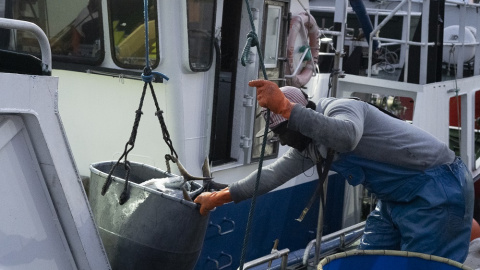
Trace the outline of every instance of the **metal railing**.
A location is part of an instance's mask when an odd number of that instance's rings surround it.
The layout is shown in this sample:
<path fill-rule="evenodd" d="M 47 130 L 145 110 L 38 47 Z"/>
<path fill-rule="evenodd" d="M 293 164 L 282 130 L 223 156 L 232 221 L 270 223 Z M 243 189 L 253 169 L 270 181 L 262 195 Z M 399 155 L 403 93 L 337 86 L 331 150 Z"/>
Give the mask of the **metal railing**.
<path fill-rule="evenodd" d="M 18 30 L 22 30 L 31 32 L 35 36 L 39 43 L 41 51 L 42 71 L 46 74 L 50 74 L 52 69 L 52 57 L 50 45 L 47 37 L 44 32 L 40 27 L 33 23 L 29 22 L 10 19 L 4 18 L 0 18 L 0 28 L 13 29 Z"/>
<path fill-rule="evenodd" d="M 339 246 L 343 247 L 347 245 L 345 239 L 346 235 L 356 231 L 359 230 L 363 230 L 363 229 L 365 225 L 365 221 L 359 223 L 343 229 L 322 237 L 321 238 L 321 242 L 326 242 L 334 239 L 338 237 L 340 238 L 339 245 Z M 317 246 L 316 239 L 312 239 L 314 240 L 310 241 L 305 250 L 302 263 L 303 265 L 307 265 L 308 260 L 310 256 L 310 252 L 312 248 Z M 316 257 L 316 261 L 315 264 L 319 263 L 318 262 Z"/>
<path fill-rule="evenodd" d="M 425 0 L 421 2 L 410 0 L 402 0 L 382 21 L 382 22 L 375 27 L 370 35 L 369 50 L 368 67 L 367 76 L 370 77 L 372 73 L 373 40 L 388 42 L 387 44 L 381 44 L 384 46 L 399 44 L 405 52 L 405 63 L 404 82 L 408 81 L 408 59 L 410 46 L 421 46 L 420 55 L 420 71 L 419 84 L 426 84 L 427 77 L 428 47 L 436 44 L 433 42 L 428 42 L 428 33 L 430 1 Z M 405 32 L 402 36 L 402 40 L 376 37 L 376 35 L 388 21 L 398 14 L 406 4 L 407 8 L 406 19 Z M 476 55 L 480 55 L 480 33 L 476 35 L 477 42 L 470 44 L 466 44 L 464 39 L 466 22 L 466 8 L 479 8 L 480 4 L 467 3 L 467 2 L 446 1 L 446 3 L 452 3 L 459 7 L 459 42 L 455 44 L 460 47 L 459 51 L 459 55 L 463 55 L 465 45 L 472 45 L 476 46 Z M 409 41 L 412 9 L 412 2 L 423 4 L 422 9 L 422 17 L 421 42 Z M 457 78 L 463 77 L 463 57 L 457 57 Z M 480 66 L 480 57 L 475 57 L 475 67 Z M 476 28 L 480 30 L 480 20 L 477 20 Z M 479 75 L 480 71 L 476 68 L 473 75 Z M 453 43 L 443 43 L 449 45 Z"/>
<path fill-rule="evenodd" d="M 288 261 L 288 253 L 291 251 L 287 248 L 288 249 L 283 249 L 279 251 L 277 250 L 272 250 L 272 253 L 249 262 L 245 263 L 243 269 L 249 269 L 254 267 L 271 261 L 275 259 L 282 258 L 281 264 L 281 268 L 279 269 L 285 270 L 287 266 Z"/>

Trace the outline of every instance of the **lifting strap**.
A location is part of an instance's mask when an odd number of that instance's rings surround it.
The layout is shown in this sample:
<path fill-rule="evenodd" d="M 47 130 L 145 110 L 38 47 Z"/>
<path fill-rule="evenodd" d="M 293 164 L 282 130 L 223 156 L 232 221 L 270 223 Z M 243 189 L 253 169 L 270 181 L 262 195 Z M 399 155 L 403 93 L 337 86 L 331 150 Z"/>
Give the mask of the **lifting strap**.
<path fill-rule="evenodd" d="M 178 159 L 178 155 L 175 150 L 163 117 L 163 111 L 159 107 L 157 99 L 151 82 L 145 82 L 142 93 L 139 106 L 135 112 L 136 114 L 130 138 L 126 144 L 123 153 L 114 166 L 112 166 L 106 181 L 103 186 L 101 194 L 105 195 L 112 181 L 112 175 L 117 167 L 120 163 L 122 159 L 124 159 L 125 179 L 124 189 L 120 196 L 119 200 L 119 204 L 122 205 L 129 199 L 129 186 L 130 164 L 127 158 L 128 154 L 134 147 L 137 134 L 138 127 L 140 122 L 141 116 L 143 114 L 142 109 L 147 87 L 147 84 L 150 88 L 150 91 L 152 95 L 156 108 L 155 114 L 159 120 L 160 124 L 162 130 L 163 138 L 170 150 L 170 155 L 164 155 L 167 163 L 168 170 L 170 173 L 170 167 L 168 161 L 176 162 L 174 161 Z M 173 155 L 176 159 L 172 159 Z"/>
<path fill-rule="evenodd" d="M 327 178 L 333 159 L 335 151 L 332 149 L 328 149 L 327 156 L 324 162 L 317 163 L 316 167 L 319 177 L 319 181 L 316 189 L 312 195 L 309 201 L 299 217 L 299 218 L 295 219 L 300 222 L 302 221 L 314 202 L 319 195 L 320 197 L 320 201 L 324 207 L 326 202 L 325 200 L 324 185 Z M 323 171 L 322 169 L 323 166 Z"/>
<path fill-rule="evenodd" d="M 155 114 L 159 120 L 164 140 L 170 149 L 170 155 L 165 155 L 168 171 L 170 172 L 169 160 L 175 163 L 175 160 L 178 160 L 178 155 L 175 150 L 163 117 L 163 112 L 160 108 L 154 90 L 152 83 L 155 74 L 160 77 L 161 83 L 164 79 L 169 80 L 169 78 L 160 72 L 154 72 L 151 70 L 149 58 L 149 41 L 148 18 L 148 0 L 144 0 L 144 13 L 145 35 L 145 55 L 146 65 L 142 74 L 142 79 L 145 83 L 143 89 L 138 109 L 135 111 L 136 115 L 130 138 L 126 144 L 122 155 L 111 169 L 105 182 L 102 188 L 101 194 L 104 195 L 108 190 L 112 181 L 112 175 L 122 159 L 124 159 L 125 179 L 124 189 L 119 198 L 119 204 L 122 205 L 128 200 L 130 195 L 129 188 L 130 163 L 127 158 L 128 154 L 134 147 L 141 116 L 143 114 L 142 109 L 147 87 L 148 84 L 156 109 Z"/>

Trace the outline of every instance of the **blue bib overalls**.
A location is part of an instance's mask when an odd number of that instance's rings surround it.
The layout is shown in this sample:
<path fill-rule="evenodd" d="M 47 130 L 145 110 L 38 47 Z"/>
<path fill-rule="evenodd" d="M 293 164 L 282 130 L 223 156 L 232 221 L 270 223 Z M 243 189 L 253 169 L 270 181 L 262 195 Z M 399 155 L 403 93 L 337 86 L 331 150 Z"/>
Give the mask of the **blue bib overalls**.
<path fill-rule="evenodd" d="M 352 154 L 340 154 L 339 158 L 332 165 L 332 170 L 340 174 L 352 185 L 363 184 L 365 188 L 376 195 L 379 200 L 374 211 L 367 218 L 364 234 L 359 249 L 379 249 L 412 251 L 444 257 L 463 263 L 468 253 L 473 212 L 473 186 L 471 174 L 462 161 L 458 157 L 451 164 L 438 166 L 424 171 L 413 170 L 383 163 L 366 160 Z"/>

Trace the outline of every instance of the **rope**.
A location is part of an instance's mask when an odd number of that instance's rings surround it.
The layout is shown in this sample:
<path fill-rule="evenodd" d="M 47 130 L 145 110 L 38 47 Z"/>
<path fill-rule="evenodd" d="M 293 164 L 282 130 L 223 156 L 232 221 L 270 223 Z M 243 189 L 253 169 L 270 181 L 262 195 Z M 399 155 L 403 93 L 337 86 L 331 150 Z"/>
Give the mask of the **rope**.
<path fill-rule="evenodd" d="M 152 71 L 150 66 L 149 51 L 149 32 L 148 21 L 149 23 L 148 14 L 148 0 L 144 0 L 144 16 L 145 38 L 145 63 L 144 73 L 142 73 L 142 80 L 147 83 L 151 83 L 155 78 L 154 74 L 155 75 L 159 76 L 163 79 L 169 80 L 169 78 L 165 75 L 159 72 L 154 72 Z"/>
<path fill-rule="evenodd" d="M 149 52 L 149 40 L 148 33 L 149 35 L 148 22 L 149 22 L 148 17 L 148 0 L 144 0 L 144 18 L 145 36 L 145 52 L 146 68 L 150 69 Z"/>
<path fill-rule="evenodd" d="M 252 31 L 250 31 L 247 35 L 247 41 L 242 54 L 241 60 L 241 64 L 245 67 L 248 60 L 251 47 L 255 47 L 259 45 L 258 41 L 258 37 L 256 33 Z"/>
<path fill-rule="evenodd" d="M 266 114 L 266 122 L 261 150 L 256 179 L 254 191 L 252 198 L 249 212 L 247 222 L 245 234 L 242 249 L 240 261 L 240 265 L 239 269 L 243 270 L 245 260 L 246 250 L 248 243 L 255 206 L 257 197 L 263 162 L 267 140 L 268 130 L 268 124 L 270 120 L 270 111 L 271 110 L 267 109 Z M 246 45 L 243 51 L 243 54 L 241 60 L 242 65 L 245 67 L 251 47 L 257 47 L 257 51 L 259 56 L 260 63 L 265 80 L 268 80 L 268 78 L 261 51 L 259 47 L 258 37 L 256 33 L 255 28 L 253 17 L 250 6 L 248 0 L 245 0 L 246 6 L 249 16 L 252 30 L 248 33 Z"/>

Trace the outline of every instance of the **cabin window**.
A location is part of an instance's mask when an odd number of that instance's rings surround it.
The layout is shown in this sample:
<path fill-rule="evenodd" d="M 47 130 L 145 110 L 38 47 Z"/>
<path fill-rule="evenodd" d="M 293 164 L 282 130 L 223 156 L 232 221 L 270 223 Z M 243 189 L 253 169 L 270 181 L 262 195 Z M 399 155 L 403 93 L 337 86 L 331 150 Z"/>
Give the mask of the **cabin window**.
<path fill-rule="evenodd" d="M 101 17 L 100 0 L 81 0 L 69 2 L 67 9 L 64 2 L 60 0 L 32 0 L 10 1 L 6 0 L 5 4 L 4 17 L 28 21 L 37 24 L 45 33 L 49 39 L 51 46 L 53 59 L 61 61 L 87 63 L 97 63 L 103 59 L 102 28 Z M 9 42 L 7 49 L 33 54 L 40 54 L 40 48 L 34 36 L 26 31 L 18 31 Z"/>
<path fill-rule="evenodd" d="M 214 34 L 215 20 L 216 0 L 187 0 L 187 13 L 189 60 L 190 69 L 193 71 L 200 72 L 209 70 L 212 63 Z"/>
<path fill-rule="evenodd" d="M 108 0 L 110 35 L 113 61 L 119 66 L 125 68 L 133 68 L 140 69 L 144 68 L 146 64 L 145 55 L 145 29 L 144 6 L 144 2 L 135 0 Z M 159 54 L 157 28 L 157 12 L 156 1 L 150 0 L 148 4 L 149 56 L 150 65 L 155 68 L 159 62 Z"/>
<path fill-rule="evenodd" d="M 273 68 L 277 66 L 278 54 L 280 38 L 280 30 L 282 11 L 282 7 L 278 6 L 270 5 L 268 7 L 268 12 L 266 20 L 265 44 L 265 48 L 264 63 L 266 68 Z"/>

